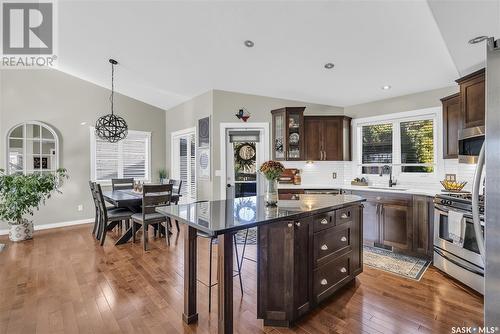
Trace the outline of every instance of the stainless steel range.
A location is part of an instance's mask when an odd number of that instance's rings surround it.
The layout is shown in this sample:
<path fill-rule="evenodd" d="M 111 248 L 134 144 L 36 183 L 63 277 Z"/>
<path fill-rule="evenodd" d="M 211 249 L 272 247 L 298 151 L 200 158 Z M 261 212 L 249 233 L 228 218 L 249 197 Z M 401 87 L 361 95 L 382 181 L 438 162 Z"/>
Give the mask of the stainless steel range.
<path fill-rule="evenodd" d="M 472 194 L 468 193 L 444 193 L 435 195 L 434 202 L 435 209 L 434 226 L 434 265 L 441 270 L 484 295 L 484 263 L 480 253 L 475 233 L 472 212 Z M 478 205 L 480 216 L 481 231 L 484 235 L 484 196 L 479 196 L 479 201 Z"/>

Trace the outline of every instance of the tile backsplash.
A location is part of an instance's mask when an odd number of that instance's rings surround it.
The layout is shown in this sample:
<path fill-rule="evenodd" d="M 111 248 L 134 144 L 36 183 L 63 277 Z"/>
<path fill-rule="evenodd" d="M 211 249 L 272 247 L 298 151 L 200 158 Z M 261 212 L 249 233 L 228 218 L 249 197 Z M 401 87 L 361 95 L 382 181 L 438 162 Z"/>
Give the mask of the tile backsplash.
<path fill-rule="evenodd" d="M 349 184 L 352 179 L 359 176 L 358 169 L 354 162 L 330 161 L 316 161 L 312 163 L 308 163 L 304 161 L 287 161 L 282 163 L 288 168 L 296 168 L 301 170 L 302 184 L 311 186 L 328 184 L 334 186 L 340 186 L 345 184 Z M 444 179 L 446 174 L 456 174 L 457 181 L 468 181 L 464 189 L 470 191 L 472 186 L 473 179 L 476 165 L 468 164 L 459 164 L 457 159 L 440 160 L 441 165 L 437 169 L 436 177 L 432 177 L 425 175 L 411 175 L 407 174 L 403 175 L 396 173 L 393 177 L 397 180 L 398 185 L 418 189 L 428 188 L 430 187 L 438 189 L 442 186 L 438 182 Z M 386 186 L 389 176 L 369 175 L 368 180 L 371 185 L 379 185 Z M 337 179 L 332 179 L 332 173 L 336 173 Z"/>

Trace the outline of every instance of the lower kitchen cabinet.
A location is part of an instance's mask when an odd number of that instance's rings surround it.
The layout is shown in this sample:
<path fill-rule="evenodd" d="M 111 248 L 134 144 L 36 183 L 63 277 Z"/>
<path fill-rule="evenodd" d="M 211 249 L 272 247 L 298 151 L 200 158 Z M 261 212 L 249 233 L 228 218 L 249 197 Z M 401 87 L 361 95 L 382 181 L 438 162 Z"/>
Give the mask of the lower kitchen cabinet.
<path fill-rule="evenodd" d="M 427 196 L 421 196 L 405 194 L 396 194 L 380 193 L 364 191 L 352 191 L 353 194 L 361 196 L 367 199 L 363 213 L 363 243 L 372 246 L 382 246 L 398 252 L 428 257 L 432 257 L 432 202 Z"/>
<path fill-rule="evenodd" d="M 257 309 L 258 317 L 264 319 L 264 326 L 291 326 L 298 319 L 310 311 L 324 300 L 330 297 L 340 288 L 355 278 L 362 270 L 362 225 L 361 220 L 363 209 L 363 205 L 353 205 L 293 221 L 280 222 L 259 227 L 258 238 L 259 246 L 258 250 L 259 264 L 257 291 L 258 291 L 258 304 Z"/>

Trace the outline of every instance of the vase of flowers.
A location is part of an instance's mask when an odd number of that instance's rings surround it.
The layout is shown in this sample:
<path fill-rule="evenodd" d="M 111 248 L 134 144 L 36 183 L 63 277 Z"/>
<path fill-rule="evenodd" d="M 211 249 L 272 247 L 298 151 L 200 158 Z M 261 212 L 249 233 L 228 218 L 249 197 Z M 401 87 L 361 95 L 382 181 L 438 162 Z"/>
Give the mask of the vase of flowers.
<path fill-rule="evenodd" d="M 266 205 L 271 206 L 276 206 L 278 199 L 278 192 L 277 181 L 284 169 L 284 167 L 281 163 L 276 161 L 271 160 L 263 163 L 260 168 L 260 172 L 264 175 L 267 181 L 267 185 L 266 190 L 264 194 Z"/>

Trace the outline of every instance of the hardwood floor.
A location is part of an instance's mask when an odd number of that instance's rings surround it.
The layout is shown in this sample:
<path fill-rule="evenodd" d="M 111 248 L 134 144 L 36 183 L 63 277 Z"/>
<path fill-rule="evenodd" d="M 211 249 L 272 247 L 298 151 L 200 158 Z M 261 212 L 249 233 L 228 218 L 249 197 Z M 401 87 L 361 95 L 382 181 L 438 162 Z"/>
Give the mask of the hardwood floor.
<path fill-rule="evenodd" d="M 187 325 L 182 322 L 183 298 L 183 237 L 175 239 L 176 231 L 169 248 L 163 239 L 154 240 L 150 235 L 149 252 L 143 252 L 141 243 L 114 246 L 112 232 L 108 237 L 104 247 L 100 247 L 90 234 L 91 224 L 36 232 L 34 240 L 15 244 L 9 242 L 6 236 L 0 237 L 0 242 L 7 242 L 7 247 L 0 255 L 0 333 L 216 333 L 217 321 L 217 303 L 212 304 L 212 313 L 208 314 L 207 287 L 198 283 L 199 324 Z M 357 279 L 291 329 L 264 327 L 261 320 L 256 319 L 256 264 L 245 260 L 243 268 L 244 297 L 234 288 L 234 316 L 236 333 L 450 333 L 452 326 L 482 325 L 483 309 L 482 297 L 463 287 L 431 266 L 419 283 L 366 267 Z M 200 238 L 198 249 L 198 277 L 203 283 L 208 281 L 208 240 Z M 213 290 L 212 300 L 216 300 L 217 289 Z M 251 245 L 249 253 L 255 252 Z"/>

